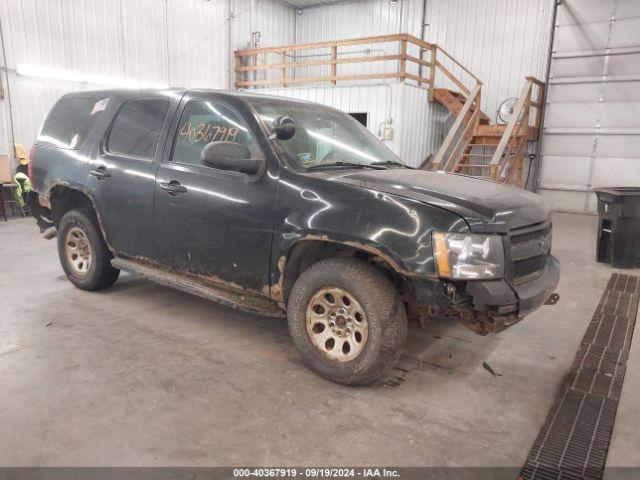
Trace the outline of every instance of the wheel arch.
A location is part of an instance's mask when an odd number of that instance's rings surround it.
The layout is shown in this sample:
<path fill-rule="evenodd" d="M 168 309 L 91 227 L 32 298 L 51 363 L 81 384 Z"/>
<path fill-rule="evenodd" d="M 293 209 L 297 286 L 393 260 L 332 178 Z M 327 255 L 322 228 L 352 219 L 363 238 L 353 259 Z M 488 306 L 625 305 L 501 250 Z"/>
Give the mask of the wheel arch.
<path fill-rule="evenodd" d="M 275 300 L 286 303 L 294 283 L 304 271 L 312 265 L 322 260 L 335 257 L 356 258 L 367 262 L 382 271 L 393 283 L 401 294 L 410 288 L 407 278 L 413 274 L 402 269 L 397 260 L 377 246 L 354 241 L 333 239 L 327 236 L 309 235 L 299 239 L 278 256 L 277 267 L 277 279 L 271 286 L 271 295 Z"/>
<path fill-rule="evenodd" d="M 57 229 L 64 214 L 73 209 L 79 210 L 87 214 L 96 223 L 109 250 L 114 251 L 109 243 L 107 233 L 101 220 L 100 214 L 91 195 L 87 190 L 63 183 L 56 183 L 49 189 L 48 196 L 49 207 L 51 211 L 54 224 Z"/>

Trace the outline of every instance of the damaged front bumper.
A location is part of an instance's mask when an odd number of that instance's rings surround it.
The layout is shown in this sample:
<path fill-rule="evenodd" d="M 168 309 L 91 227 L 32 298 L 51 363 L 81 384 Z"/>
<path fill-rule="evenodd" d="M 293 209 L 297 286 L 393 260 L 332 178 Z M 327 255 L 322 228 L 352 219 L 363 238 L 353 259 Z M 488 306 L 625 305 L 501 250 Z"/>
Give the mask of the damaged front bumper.
<path fill-rule="evenodd" d="M 506 279 L 460 282 L 438 281 L 413 281 L 413 294 L 407 302 L 411 316 L 419 320 L 422 325 L 435 318 L 447 318 L 460 321 L 478 334 L 498 333 L 517 323 L 549 300 L 548 304 L 554 304 L 559 297 L 554 293 L 559 280 L 560 266 L 558 261 L 554 256 L 549 256 L 541 273 L 536 279 L 518 285 Z"/>
<path fill-rule="evenodd" d="M 547 258 L 547 263 L 541 275 L 534 280 L 520 285 L 515 285 L 505 279 L 489 281 L 467 282 L 465 293 L 471 296 L 472 308 L 477 313 L 476 317 L 482 322 L 484 330 L 496 333 L 502 331 L 516 323 L 545 303 L 554 293 L 559 280 L 560 270 L 560 265 L 557 259 L 551 255 Z M 556 295 L 553 303 L 558 300 Z"/>

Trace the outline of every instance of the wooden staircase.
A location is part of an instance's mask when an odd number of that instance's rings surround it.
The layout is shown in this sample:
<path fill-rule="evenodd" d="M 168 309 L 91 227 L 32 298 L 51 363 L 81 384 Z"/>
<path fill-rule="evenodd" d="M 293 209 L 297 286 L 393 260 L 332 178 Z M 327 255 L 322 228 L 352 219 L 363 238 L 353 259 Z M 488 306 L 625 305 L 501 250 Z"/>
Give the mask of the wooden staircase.
<path fill-rule="evenodd" d="M 433 99 L 447 108 L 452 115 L 458 116 L 464 105 L 467 98 L 464 93 L 444 88 L 435 88 L 433 92 Z M 480 112 L 480 124 L 489 124 L 490 122 L 488 116 L 482 112 Z M 471 113 L 472 113 L 475 107 L 473 105 Z"/>
<path fill-rule="evenodd" d="M 476 132 L 472 134 L 466 145 L 459 161 L 454 168 L 454 172 L 496 180 L 503 181 L 502 176 L 498 176 L 492 170 L 491 160 L 494 156 L 506 129 L 506 125 L 480 125 Z M 519 136 L 515 141 L 515 151 L 510 153 L 512 161 L 515 153 L 519 151 L 519 160 L 515 164 L 519 172 L 514 172 L 508 183 L 512 183 L 518 186 L 524 187 L 523 182 L 527 180 L 522 177 L 523 163 L 523 157 L 526 153 L 528 141 L 537 141 L 537 135 L 530 126 L 529 131 Z M 503 170 L 504 174 L 508 174 L 509 170 Z"/>
<path fill-rule="evenodd" d="M 432 164 L 431 169 L 464 174 L 525 187 L 524 166 L 529 143 L 538 140 L 540 128 L 540 112 L 542 103 L 544 83 L 532 77 L 526 77 L 526 82 L 508 124 L 491 124 L 488 116 L 480 110 L 481 82 L 477 83 L 472 90 L 464 93 L 442 88 L 434 88 L 433 99 L 443 105 L 450 113 L 456 117 L 456 121 L 445 139 Z M 535 90 L 536 101 L 532 100 Z"/>

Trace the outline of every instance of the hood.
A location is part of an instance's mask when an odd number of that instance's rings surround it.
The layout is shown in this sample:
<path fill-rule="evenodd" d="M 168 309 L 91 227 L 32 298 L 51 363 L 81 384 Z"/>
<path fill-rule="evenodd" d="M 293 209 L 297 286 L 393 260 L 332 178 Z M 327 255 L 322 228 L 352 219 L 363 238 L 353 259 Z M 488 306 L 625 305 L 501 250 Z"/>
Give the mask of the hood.
<path fill-rule="evenodd" d="M 441 172 L 399 168 L 384 170 L 350 170 L 343 173 L 327 172 L 327 180 L 349 184 L 415 200 L 448 210 L 461 216 L 468 224 L 472 232 L 505 233 L 509 230 L 545 221 L 549 216 L 549 208 L 546 201 L 539 195 L 517 188 L 489 181 L 466 176 Z"/>

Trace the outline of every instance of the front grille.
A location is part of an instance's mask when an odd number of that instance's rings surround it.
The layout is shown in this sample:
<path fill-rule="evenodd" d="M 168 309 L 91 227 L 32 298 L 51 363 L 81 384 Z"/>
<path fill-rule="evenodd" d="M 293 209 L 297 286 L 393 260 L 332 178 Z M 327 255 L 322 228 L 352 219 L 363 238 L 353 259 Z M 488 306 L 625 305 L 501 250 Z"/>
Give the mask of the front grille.
<path fill-rule="evenodd" d="M 551 223 L 549 221 L 542 223 L 522 228 L 512 230 L 509 235 L 510 247 L 510 256 L 512 264 L 511 273 L 512 281 L 516 284 L 522 284 L 533 280 L 541 276 L 544 271 L 550 251 L 551 245 Z"/>
<path fill-rule="evenodd" d="M 548 224 L 540 229 L 531 231 L 527 231 L 523 233 L 516 233 L 522 229 L 514 230 L 511 236 L 511 244 L 521 244 L 528 241 L 544 238 L 550 235 L 551 231 L 551 224 Z"/>
<path fill-rule="evenodd" d="M 547 256 L 543 255 L 539 255 L 527 259 L 515 261 L 513 264 L 513 274 L 514 278 L 520 278 L 534 274 L 543 270 L 546 264 Z"/>

